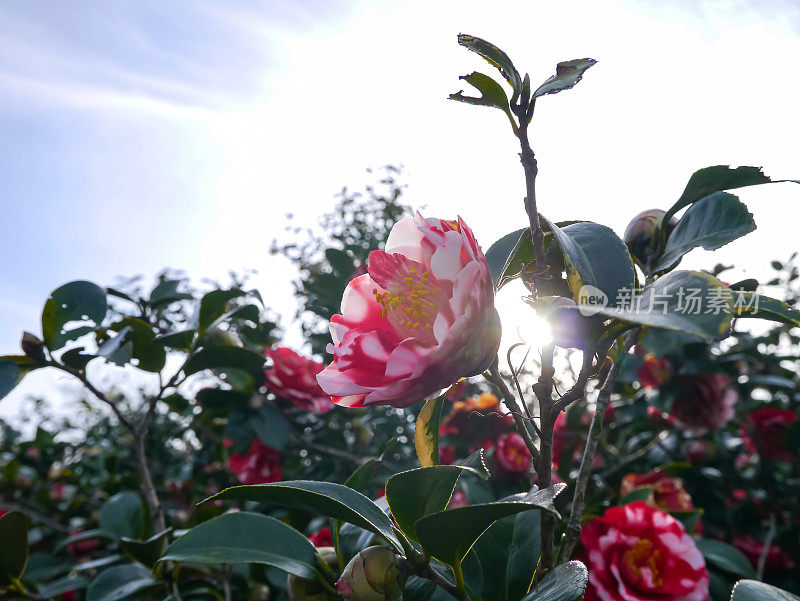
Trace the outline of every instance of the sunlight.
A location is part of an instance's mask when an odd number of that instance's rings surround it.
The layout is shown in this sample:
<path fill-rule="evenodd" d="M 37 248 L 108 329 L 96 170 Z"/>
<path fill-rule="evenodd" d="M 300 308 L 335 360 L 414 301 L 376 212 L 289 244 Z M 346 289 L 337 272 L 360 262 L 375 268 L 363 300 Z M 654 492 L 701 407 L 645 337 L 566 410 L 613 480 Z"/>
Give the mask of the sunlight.
<path fill-rule="evenodd" d="M 551 340 L 550 326 L 545 320 L 536 314 L 532 308 L 523 301 L 522 297 L 529 293 L 521 281 L 516 280 L 506 285 L 497 295 L 495 303 L 500 316 L 503 330 L 499 353 L 501 360 L 501 366 L 505 366 L 505 357 L 509 347 L 514 344 L 522 342 L 532 346 L 536 350 Z"/>

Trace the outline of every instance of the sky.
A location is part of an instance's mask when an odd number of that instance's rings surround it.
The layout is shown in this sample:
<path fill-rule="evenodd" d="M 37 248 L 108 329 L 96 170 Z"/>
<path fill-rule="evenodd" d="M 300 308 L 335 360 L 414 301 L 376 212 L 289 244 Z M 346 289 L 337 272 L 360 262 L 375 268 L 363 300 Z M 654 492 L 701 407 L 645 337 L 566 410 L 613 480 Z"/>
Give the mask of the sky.
<path fill-rule="evenodd" d="M 261 2 L 189 0 L 86 1 L 80 2 L 5 0 L 0 5 L 0 317 L 0 354 L 16 354 L 22 329 L 38 332 L 40 307 L 52 288 L 78 278 L 110 285 L 118 275 L 153 275 L 166 266 L 184 269 L 193 278 L 223 278 L 228 270 L 257 269 L 255 282 L 292 332 L 291 267 L 267 251 L 273 238 L 283 238 L 286 211 L 308 225 L 333 206 L 336 191 L 370 182 L 364 169 L 391 163 L 405 165 L 406 201 L 437 217 L 463 216 L 485 248 L 502 235 L 524 225 L 524 182 L 513 135 L 500 111 L 447 101 L 447 95 L 464 87 L 457 77 L 478 69 L 493 75 L 490 67 L 455 43 L 458 32 L 475 34 L 500 45 L 535 84 L 551 76 L 558 61 L 591 56 L 599 61 L 575 89 L 540 99 L 531 133 L 539 164 L 538 194 L 541 212 L 553 220 L 581 218 L 608 224 L 621 235 L 628 221 L 643 208 L 668 208 L 695 169 L 714 164 L 758 165 L 775 178 L 799 178 L 800 4 L 792 0 L 587 0 L 518 2 L 314 0 Z M 770 260 L 785 258 L 797 247 L 799 186 L 776 184 L 740 191 L 760 229 L 715 255 L 697 250 L 682 265 L 701 268 L 731 259 L 751 276 L 765 275 Z M 15 412 L 23 396 L 49 386 L 68 396 L 70 388 L 54 374 L 33 375 L 0 404 L 0 416 Z"/>

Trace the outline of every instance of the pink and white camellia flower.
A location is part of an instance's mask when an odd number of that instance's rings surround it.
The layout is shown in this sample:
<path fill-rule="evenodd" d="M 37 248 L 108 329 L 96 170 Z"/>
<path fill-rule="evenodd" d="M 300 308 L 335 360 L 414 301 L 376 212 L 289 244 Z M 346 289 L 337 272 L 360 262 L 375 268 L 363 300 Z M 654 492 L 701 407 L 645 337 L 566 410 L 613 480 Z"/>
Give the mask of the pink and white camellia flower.
<path fill-rule="evenodd" d="M 494 293 L 488 264 L 472 232 L 460 218 L 455 222 L 423 217 L 418 213 L 400 220 L 392 229 L 384 251 L 372 251 L 368 261 L 368 273 L 353 279 L 345 290 L 340 315 L 333 316 L 330 326 L 333 343 L 327 347 L 335 359 L 316 377 L 322 388 L 337 404 L 354 407 L 374 405 L 409 406 L 449 386 L 461 378 L 478 374 L 488 368 L 497 352 L 501 332 L 499 316 L 494 306 Z"/>

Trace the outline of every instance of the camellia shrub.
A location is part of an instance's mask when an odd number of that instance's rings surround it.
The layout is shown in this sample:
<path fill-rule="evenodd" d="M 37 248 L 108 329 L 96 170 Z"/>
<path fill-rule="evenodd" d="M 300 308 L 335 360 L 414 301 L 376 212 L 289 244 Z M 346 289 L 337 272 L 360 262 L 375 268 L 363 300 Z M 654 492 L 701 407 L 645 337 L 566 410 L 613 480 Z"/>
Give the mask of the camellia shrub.
<path fill-rule="evenodd" d="M 39 398 L 20 427 L 6 423 L 0 439 L 0 588 L 11 599 L 161 600 L 424 601 L 711 601 L 787 600 L 800 590 L 800 427 L 797 379 L 800 344 L 796 261 L 774 262 L 775 279 L 726 283 L 722 264 L 709 271 L 678 270 L 683 255 L 698 247 L 715 250 L 755 229 L 754 219 L 731 190 L 771 182 L 757 167 L 712 166 L 696 171 L 672 207 L 635 207 L 623 238 L 604 225 L 584 220 L 554 223 L 540 213 L 535 184 L 539 168 L 527 134 L 538 98 L 573 88 L 596 61 L 584 58 L 558 64 L 555 74 L 535 89 L 500 49 L 474 36 L 460 35 L 459 42 L 501 72 L 499 81 L 477 71 L 462 77 L 478 95 L 452 94 L 450 99 L 502 110 L 519 142 L 525 187 L 516 229 L 483 250 L 477 225 L 413 212 L 402 203 L 395 168 L 363 197 L 344 192 L 336 209 L 305 242 L 273 246 L 300 270 L 295 292 L 310 354 L 282 343 L 278 321 L 245 278 L 199 290 L 183 277 L 163 273 L 149 290 L 135 279 L 107 289 L 85 280 L 56 288 L 43 305 L 41 333 L 23 333 L 20 354 L 0 357 L 0 399 L 36 369 L 57 370 L 84 386 L 82 408 L 58 416 Z M 500 356 L 501 324 L 494 293 L 514 279 L 523 282 L 531 314 L 548 320 L 553 337 L 514 345 Z M 96 377 L 104 362 L 126 368 L 110 386 Z M 756 335 L 738 324 L 754 317 L 765 324 Z"/>

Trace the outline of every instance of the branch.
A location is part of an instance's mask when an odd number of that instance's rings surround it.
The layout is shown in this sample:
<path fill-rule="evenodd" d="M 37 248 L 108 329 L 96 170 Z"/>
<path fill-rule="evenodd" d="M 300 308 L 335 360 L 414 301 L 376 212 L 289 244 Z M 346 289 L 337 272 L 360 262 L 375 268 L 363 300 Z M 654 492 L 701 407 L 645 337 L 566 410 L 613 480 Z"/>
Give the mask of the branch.
<path fill-rule="evenodd" d="M 763 579 L 766 563 L 773 540 L 776 533 L 776 523 L 775 514 L 771 512 L 769 520 L 769 526 L 761 552 L 758 559 L 756 571 L 756 579 L 760 581 Z"/>
<path fill-rule="evenodd" d="M 538 461 L 540 455 L 528 430 L 524 419 L 522 410 L 519 406 L 515 397 L 502 378 L 497 370 L 493 365 L 489 371 L 483 374 L 485 379 L 499 389 L 504 402 L 511 413 L 514 419 L 517 431 L 523 439 L 534 460 Z"/>
<path fill-rule="evenodd" d="M 575 384 L 567 391 L 561 397 L 555 404 L 559 412 L 564 411 L 570 404 L 584 397 L 587 384 L 593 368 L 594 350 L 587 349 L 583 351 L 583 361 L 582 366 Z"/>
<path fill-rule="evenodd" d="M 568 561 L 581 534 L 581 519 L 585 506 L 585 496 L 596 453 L 598 443 L 602 433 L 602 422 L 609 404 L 614 385 L 628 350 L 638 337 L 639 329 L 632 332 L 627 336 L 620 354 L 609 371 L 598 394 L 595 412 L 592 419 L 576 483 L 568 524 L 558 558 L 558 564 Z"/>

